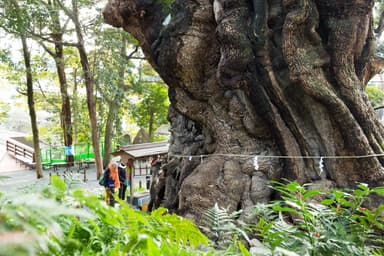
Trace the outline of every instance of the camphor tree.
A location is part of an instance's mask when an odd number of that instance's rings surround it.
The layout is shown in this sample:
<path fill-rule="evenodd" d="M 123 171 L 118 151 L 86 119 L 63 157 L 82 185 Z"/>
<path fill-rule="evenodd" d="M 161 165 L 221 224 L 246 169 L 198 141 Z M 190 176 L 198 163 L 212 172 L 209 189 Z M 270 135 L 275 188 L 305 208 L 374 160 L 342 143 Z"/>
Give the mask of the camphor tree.
<path fill-rule="evenodd" d="M 338 186 L 352 186 L 358 181 L 374 185 L 383 184 L 384 172 L 384 157 L 351 158 L 383 153 L 383 126 L 379 123 L 364 91 L 365 84 L 375 72 L 373 17 L 374 1 L 366 0 L 267 0 L 177 0 L 170 5 L 170 1 L 150 0 L 110 0 L 104 10 L 104 17 L 107 23 L 130 32 L 139 41 L 145 55 L 169 87 L 170 108 L 168 117 L 171 124 L 172 136 L 169 153 L 171 157 L 166 170 L 164 206 L 193 218 L 216 202 L 233 210 L 238 209 L 248 210 L 257 202 L 269 200 L 273 196 L 268 183 L 283 177 L 303 183 L 308 182 L 331 184 Z M 272 156 L 315 156 L 308 158 L 296 157 L 278 158 Z M 319 168 L 320 156 L 324 156 L 324 168 Z M 352 156 L 350 158 L 329 158 L 325 156 Z M 255 155 L 259 159 L 255 168 Z"/>

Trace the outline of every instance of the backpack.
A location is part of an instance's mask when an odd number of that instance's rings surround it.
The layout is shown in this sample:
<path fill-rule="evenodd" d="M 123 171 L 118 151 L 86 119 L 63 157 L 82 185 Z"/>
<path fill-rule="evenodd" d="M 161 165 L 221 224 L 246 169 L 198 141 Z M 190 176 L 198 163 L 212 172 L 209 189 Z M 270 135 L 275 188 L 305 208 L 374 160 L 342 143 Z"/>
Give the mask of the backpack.
<path fill-rule="evenodd" d="M 109 176 L 109 169 L 106 169 L 101 177 L 98 182 L 100 186 L 105 186 L 106 180 Z"/>
<path fill-rule="evenodd" d="M 105 175 L 102 175 L 98 182 L 100 186 L 104 186 L 105 179 L 104 181 L 104 179 Z"/>

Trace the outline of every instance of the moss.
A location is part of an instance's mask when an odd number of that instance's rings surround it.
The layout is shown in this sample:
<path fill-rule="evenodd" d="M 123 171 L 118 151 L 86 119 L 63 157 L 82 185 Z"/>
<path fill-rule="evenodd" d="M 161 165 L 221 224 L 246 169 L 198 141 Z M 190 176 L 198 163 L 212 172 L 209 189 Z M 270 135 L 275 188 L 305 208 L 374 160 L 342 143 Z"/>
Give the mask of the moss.
<path fill-rule="evenodd" d="M 172 5 L 175 1 L 176 0 L 159 0 L 159 2 L 162 7 L 161 6 L 162 14 L 166 16 L 167 15 L 170 13 Z"/>

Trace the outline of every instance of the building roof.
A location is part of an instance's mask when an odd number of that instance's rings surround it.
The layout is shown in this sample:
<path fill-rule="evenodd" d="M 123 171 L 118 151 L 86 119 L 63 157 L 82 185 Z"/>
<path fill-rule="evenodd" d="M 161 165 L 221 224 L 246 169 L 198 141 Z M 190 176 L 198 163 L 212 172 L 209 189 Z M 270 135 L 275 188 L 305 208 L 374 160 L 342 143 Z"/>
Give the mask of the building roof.
<path fill-rule="evenodd" d="M 162 125 L 158 127 L 154 133 L 156 135 L 170 135 L 170 130 L 169 132 L 170 126 L 169 124 L 162 124 Z"/>
<path fill-rule="evenodd" d="M 133 144 L 139 144 L 148 143 L 152 140 L 151 139 L 149 135 L 144 128 L 140 128 L 140 129 L 135 137 L 133 141 Z"/>
<path fill-rule="evenodd" d="M 118 151 L 112 153 L 114 156 L 119 155 L 122 153 L 126 154 L 132 158 L 140 158 L 144 157 L 157 155 L 162 154 L 167 154 L 168 152 L 169 145 L 167 141 L 166 141 L 161 142 L 146 143 L 138 144 L 134 144 L 126 146 L 120 146 Z"/>

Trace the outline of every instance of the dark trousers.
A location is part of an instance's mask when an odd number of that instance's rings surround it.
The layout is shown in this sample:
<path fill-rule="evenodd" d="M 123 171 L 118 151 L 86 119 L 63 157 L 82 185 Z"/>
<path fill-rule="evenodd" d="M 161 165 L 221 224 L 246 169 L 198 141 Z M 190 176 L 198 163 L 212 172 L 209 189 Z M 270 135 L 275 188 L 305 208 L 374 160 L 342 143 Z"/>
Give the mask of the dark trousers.
<path fill-rule="evenodd" d="M 114 207 L 115 203 L 115 200 L 113 196 L 114 192 L 114 189 L 108 188 L 106 188 L 106 201 L 107 205 Z"/>
<path fill-rule="evenodd" d="M 127 189 L 127 185 L 123 184 L 120 184 L 119 194 L 119 198 L 125 201 L 125 194 Z"/>

